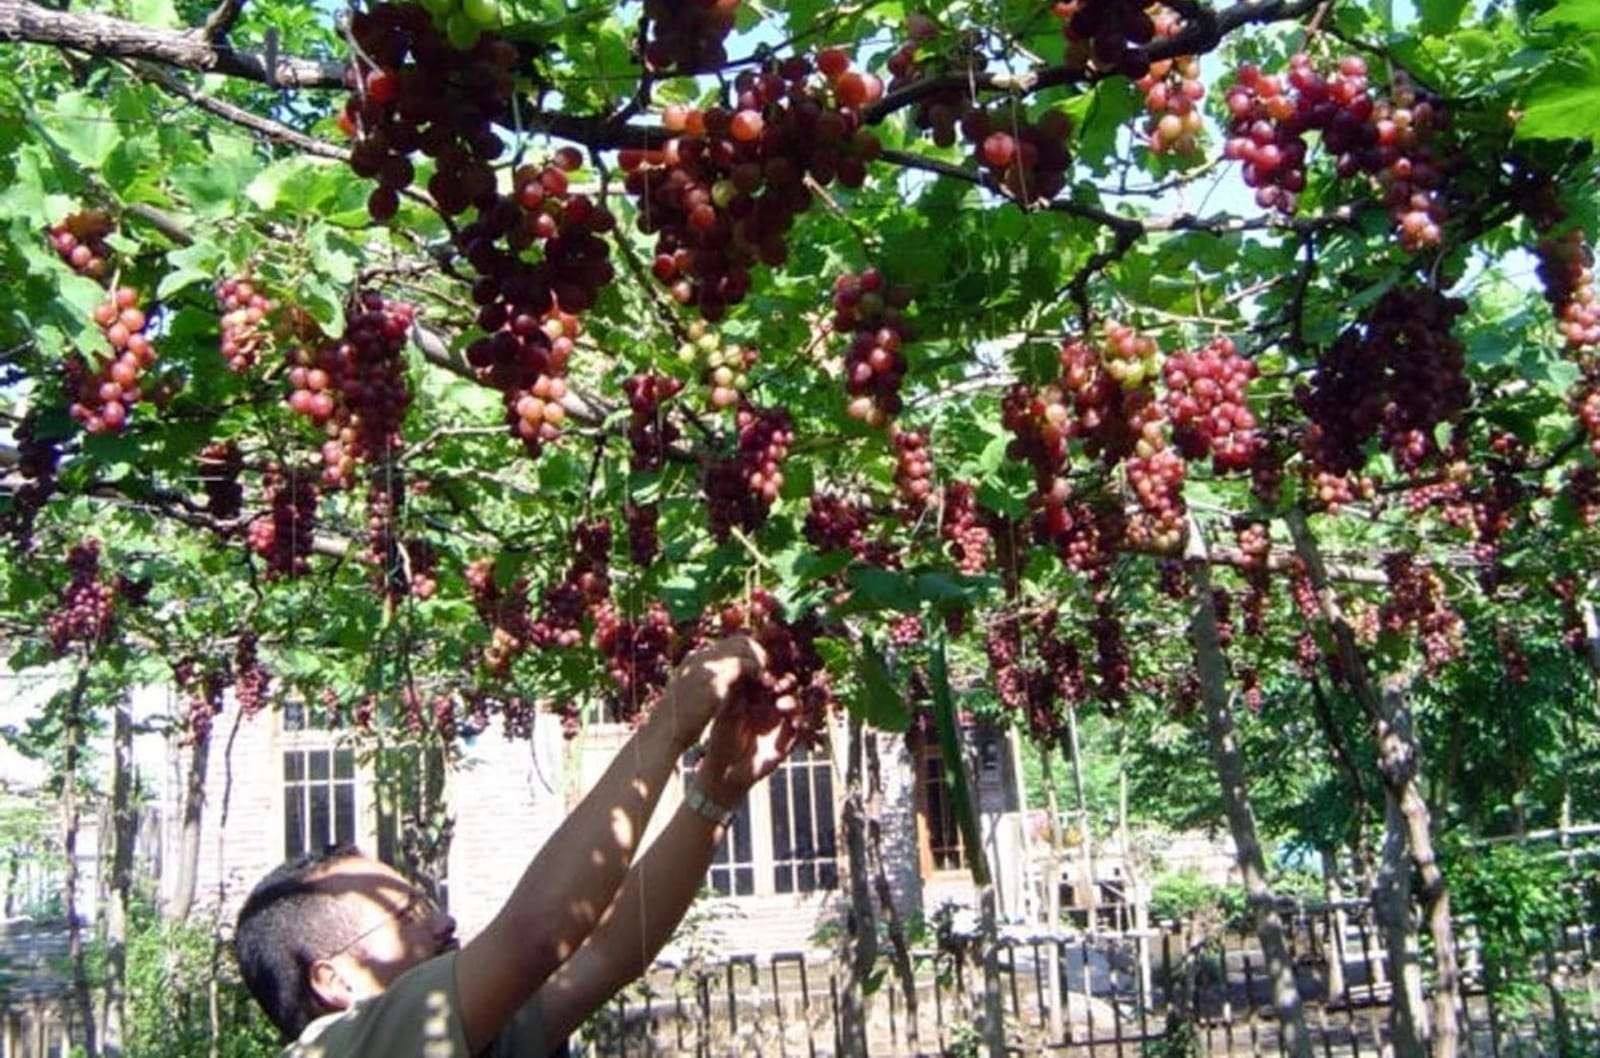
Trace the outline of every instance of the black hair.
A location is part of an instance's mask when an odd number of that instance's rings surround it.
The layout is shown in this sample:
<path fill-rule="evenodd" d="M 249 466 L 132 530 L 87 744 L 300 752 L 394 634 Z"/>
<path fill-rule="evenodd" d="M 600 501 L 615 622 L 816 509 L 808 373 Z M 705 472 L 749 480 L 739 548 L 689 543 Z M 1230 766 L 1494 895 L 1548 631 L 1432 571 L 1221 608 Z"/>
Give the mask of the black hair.
<path fill-rule="evenodd" d="M 318 887 L 314 877 L 328 863 L 362 855 L 354 845 L 342 844 L 307 853 L 276 868 L 256 885 L 239 912 L 234 937 L 235 953 L 245 984 L 287 1042 L 297 1039 L 309 1023 L 327 1012 L 311 989 L 309 974 L 311 963 L 341 949 L 352 929 L 334 895 Z"/>

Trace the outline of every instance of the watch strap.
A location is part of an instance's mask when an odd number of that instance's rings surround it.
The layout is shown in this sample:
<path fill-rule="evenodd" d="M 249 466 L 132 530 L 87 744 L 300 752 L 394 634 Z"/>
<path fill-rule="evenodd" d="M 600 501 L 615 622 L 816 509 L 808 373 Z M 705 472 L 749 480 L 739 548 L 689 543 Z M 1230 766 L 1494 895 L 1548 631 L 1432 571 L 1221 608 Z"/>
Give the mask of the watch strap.
<path fill-rule="evenodd" d="M 691 774 L 684 777 L 684 802 L 692 810 L 701 817 L 718 826 L 728 826 L 736 815 L 736 810 L 722 805 L 707 795 L 696 778 Z"/>

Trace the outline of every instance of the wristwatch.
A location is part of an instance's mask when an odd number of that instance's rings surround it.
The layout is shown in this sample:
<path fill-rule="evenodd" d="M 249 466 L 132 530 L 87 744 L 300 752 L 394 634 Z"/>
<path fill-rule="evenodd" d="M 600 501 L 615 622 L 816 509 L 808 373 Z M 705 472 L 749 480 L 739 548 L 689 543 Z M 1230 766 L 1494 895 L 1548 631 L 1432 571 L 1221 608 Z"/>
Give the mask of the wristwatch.
<path fill-rule="evenodd" d="M 702 818 L 720 827 L 729 826 L 736 814 L 736 810 L 728 808 L 715 801 L 706 794 L 695 777 L 691 774 L 684 777 L 684 803 Z"/>

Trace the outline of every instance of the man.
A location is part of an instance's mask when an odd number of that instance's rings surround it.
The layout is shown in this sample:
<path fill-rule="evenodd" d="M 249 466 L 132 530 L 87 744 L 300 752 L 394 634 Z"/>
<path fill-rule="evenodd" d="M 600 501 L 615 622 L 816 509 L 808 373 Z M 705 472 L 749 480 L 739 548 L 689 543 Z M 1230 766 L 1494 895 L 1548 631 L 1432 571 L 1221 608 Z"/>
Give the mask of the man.
<path fill-rule="evenodd" d="M 741 636 L 722 640 L 691 656 L 674 674 L 657 708 L 614 759 L 607 772 L 533 859 L 506 903 L 482 933 L 463 947 L 455 939 L 455 922 L 390 868 L 346 847 L 285 864 L 259 883 L 240 912 L 234 945 L 246 984 L 290 1043 L 289 1058 L 470 1058 L 477 1055 L 542 1057 L 622 987 L 642 974 L 675 929 L 697 892 L 731 813 L 750 786 L 772 772 L 793 746 L 794 733 L 785 720 L 768 725 L 736 704 L 742 682 L 759 678 L 766 657 L 751 639 Z M 655 804 L 679 759 L 715 717 L 703 756 L 686 785 L 686 800 L 637 865 L 630 862 Z"/>

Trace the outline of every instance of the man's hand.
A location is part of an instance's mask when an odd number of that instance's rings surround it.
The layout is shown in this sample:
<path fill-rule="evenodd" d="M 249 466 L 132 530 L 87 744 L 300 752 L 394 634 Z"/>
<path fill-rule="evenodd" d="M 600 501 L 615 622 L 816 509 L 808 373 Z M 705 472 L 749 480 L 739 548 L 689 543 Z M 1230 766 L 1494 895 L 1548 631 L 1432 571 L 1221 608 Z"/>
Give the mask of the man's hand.
<path fill-rule="evenodd" d="M 691 654 L 675 671 L 667 686 L 661 703 L 653 713 L 669 726 L 678 749 L 682 751 L 695 743 L 709 721 L 721 713 L 736 694 L 735 688 L 741 681 L 759 679 L 766 663 L 766 651 L 749 636 L 735 635 L 718 641 Z"/>
<path fill-rule="evenodd" d="M 723 807 L 736 807 L 751 787 L 774 771 L 793 749 L 797 739 L 797 729 L 788 715 L 769 709 L 746 709 L 736 705 L 716 717 L 695 777 L 706 795 Z"/>

